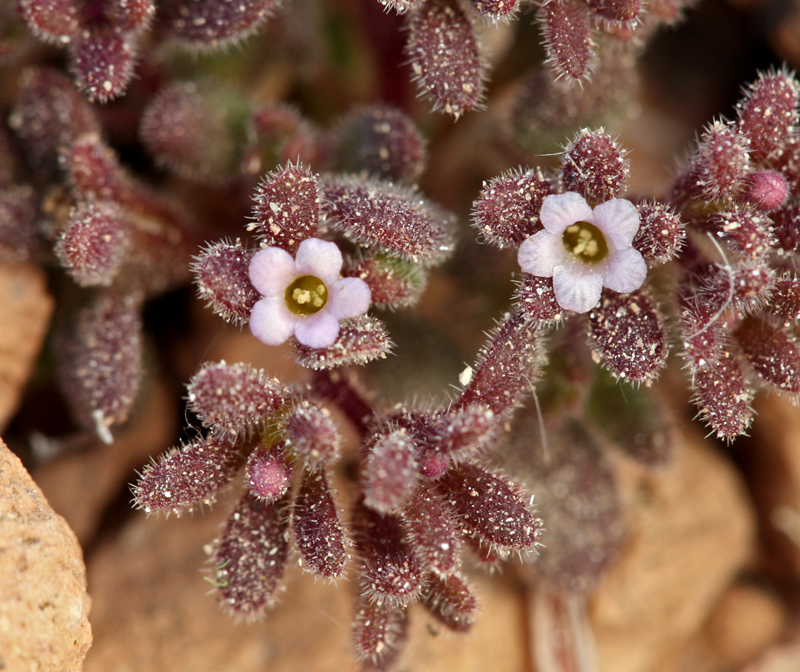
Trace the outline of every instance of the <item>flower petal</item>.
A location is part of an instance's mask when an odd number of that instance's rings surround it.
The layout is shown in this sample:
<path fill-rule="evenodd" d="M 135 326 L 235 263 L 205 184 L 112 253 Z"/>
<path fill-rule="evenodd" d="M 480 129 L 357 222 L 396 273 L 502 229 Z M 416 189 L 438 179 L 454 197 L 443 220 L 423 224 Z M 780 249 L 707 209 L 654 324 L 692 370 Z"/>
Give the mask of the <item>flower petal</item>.
<path fill-rule="evenodd" d="M 596 306 L 600 299 L 603 285 L 603 277 L 597 272 L 581 272 L 577 269 L 568 265 L 560 265 L 555 268 L 553 275 L 553 283 L 556 300 L 562 308 L 579 313 L 587 312 Z"/>
<path fill-rule="evenodd" d="M 284 297 L 269 296 L 259 300 L 254 306 L 250 316 L 249 325 L 252 333 L 259 340 L 268 345 L 279 345 L 283 343 L 293 334 L 298 319 L 286 307 Z"/>
<path fill-rule="evenodd" d="M 339 320 L 358 316 L 367 312 L 371 303 L 371 290 L 365 281 L 359 278 L 347 277 L 339 280 L 329 286 L 329 311 Z"/>
<path fill-rule="evenodd" d="M 297 275 L 295 268 L 295 261 L 287 251 L 277 247 L 268 247 L 257 252 L 250 261 L 248 272 L 251 281 L 255 288 L 264 296 L 283 296 L 288 286 Z"/>
<path fill-rule="evenodd" d="M 567 263 L 569 259 L 568 254 L 564 246 L 561 235 L 555 235 L 546 230 L 541 231 L 526 239 L 519 248 L 518 255 L 518 262 L 523 271 L 532 275 L 544 277 L 551 277 L 556 266 Z"/>
<path fill-rule="evenodd" d="M 633 246 L 617 252 L 609 259 L 602 273 L 604 286 L 616 292 L 629 293 L 641 287 L 647 274 L 647 265 L 641 254 Z"/>
<path fill-rule="evenodd" d="M 299 246 L 296 255 L 296 267 L 300 275 L 307 274 L 320 278 L 327 285 L 334 283 L 339 276 L 343 262 L 343 258 L 341 252 L 335 243 L 315 238 L 305 239 Z"/>
<path fill-rule="evenodd" d="M 567 192 L 563 194 L 550 195 L 544 200 L 540 213 L 540 220 L 547 231 L 560 236 L 567 227 L 578 221 L 592 221 L 592 209 L 580 194 L 573 192 Z"/>
<path fill-rule="evenodd" d="M 611 199 L 595 207 L 593 213 L 593 223 L 610 239 L 611 247 L 621 250 L 630 246 L 640 226 L 641 221 L 638 210 L 632 202 L 624 199 Z"/>
<path fill-rule="evenodd" d="M 302 344 L 312 348 L 326 348 L 334 343 L 339 333 L 339 322 L 333 314 L 325 310 L 314 315 L 302 318 L 296 323 L 295 332 L 296 339 Z"/>

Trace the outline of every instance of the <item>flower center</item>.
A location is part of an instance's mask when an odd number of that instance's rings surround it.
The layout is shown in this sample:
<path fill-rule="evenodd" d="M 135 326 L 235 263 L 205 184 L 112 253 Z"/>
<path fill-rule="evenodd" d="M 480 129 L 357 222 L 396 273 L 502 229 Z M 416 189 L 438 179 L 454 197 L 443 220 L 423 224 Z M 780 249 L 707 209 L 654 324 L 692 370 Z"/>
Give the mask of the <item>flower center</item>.
<path fill-rule="evenodd" d="M 317 313 L 326 305 L 328 297 L 328 291 L 323 281 L 313 275 L 305 275 L 299 277 L 287 287 L 285 294 L 285 302 L 290 311 L 298 315 L 309 315 Z"/>
<path fill-rule="evenodd" d="M 584 263 L 595 264 L 604 260 L 607 256 L 609 251 L 606 239 L 602 231 L 590 222 L 578 221 L 566 228 L 563 235 L 563 245 L 575 258 Z"/>

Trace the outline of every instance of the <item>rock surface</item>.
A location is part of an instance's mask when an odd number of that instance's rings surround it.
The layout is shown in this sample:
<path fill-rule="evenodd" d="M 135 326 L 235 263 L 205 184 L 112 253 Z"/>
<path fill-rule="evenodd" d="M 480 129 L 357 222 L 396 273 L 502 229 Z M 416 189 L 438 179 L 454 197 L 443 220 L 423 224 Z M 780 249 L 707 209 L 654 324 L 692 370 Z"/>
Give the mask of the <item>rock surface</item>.
<path fill-rule="evenodd" d="M 0 268 L 0 432 L 3 432 L 18 405 L 22 389 L 27 381 L 46 334 L 54 306 L 54 302 L 47 289 L 47 281 L 44 271 L 32 263 L 1 263 Z"/>
<path fill-rule="evenodd" d="M 81 549 L 74 535 L 64 520 L 53 511 L 16 456 L 0 440 L 0 669 L 23 672 L 78 672 L 92 641 L 92 634 L 88 619 L 90 600 L 86 592 L 86 578 Z"/>
<path fill-rule="evenodd" d="M 777 647 L 769 651 L 752 664 L 746 667 L 743 672 L 796 672 L 800 667 L 800 643 L 795 642 L 783 646 Z"/>
<path fill-rule="evenodd" d="M 739 667 L 751 661 L 779 639 L 785 629 L 787 621 L 786 609 L 777 596 L 757 586 L 744 584 L 734 584 L 725 593 L 713 612 L 705 629 L 710 646 L 714 652 L 733 666 Z"/>
<path fill-rule="evenodd" d="M 796 580 L 800 575 L 800 410 L 788 399 L 774 395 L 757 399 L 756 409 L 759 420 L 753 426 L 751 442 L 742 450 L 741 455 L 760 520 L 760 533 L 765 549 L 765 559 L 771 572 L 785 579 Z"/>
<path fill-rule="evenodd" d="M 682 427 L 675 433 L 676 449 L 671 465 L 659 471 L 650 471 L 626 459 L 619 462 L 616 473 L 626 513 L 628 535 L 621 559 L 609 572 L 592 597 L 591 610 L 601 672 L 647 672 L 654 669 L 674 650 L 686 645 L 691 636 L 699 630 L 723 592 L 751 553 L 754 535 L 754 517 L 741 482 L 731 465 L 702 440 L 697 427 Z"/>

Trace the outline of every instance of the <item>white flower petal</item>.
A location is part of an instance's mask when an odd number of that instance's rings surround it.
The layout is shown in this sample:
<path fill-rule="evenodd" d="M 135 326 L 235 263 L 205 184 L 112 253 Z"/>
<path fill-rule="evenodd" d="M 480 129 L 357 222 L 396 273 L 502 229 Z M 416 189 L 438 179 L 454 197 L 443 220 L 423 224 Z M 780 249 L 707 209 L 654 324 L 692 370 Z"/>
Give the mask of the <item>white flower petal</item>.
<path fill-rule="evenodd" d="M 546 230 L 538 232 L 524 241 L 518 250 L 518 262 L 523 271 L 532 275 L 547 277 L 551 277 L 556 266 L 567 263 L 569 259 L 568 253 L 564 246 L 561 235 L 555 235 Z"/>
<path fill-rule="evenodd" d="M 596 306 L 600 299 L 603 285 L 603 278 L 598 272 L 587 272 L 568 265 L 562 265 L 555 268 L 553 275 L 553 283 L 556 300 L 562 308 L 579 313 L 587 312 Z"/>
<path fill-rule="evenodd" d="M 358 316 L 366 313 L 371 304 L 371 291 L 366 282 L 359 278 L 345 277 L 328 286 L 330 292 L 326 309 L 334 315 L 339 320 Z"/>
<path fill-rule="evenodd" d="M 249 325 L 252 333 L 259 340 L 268 345 L 279 345 L 285 342 L 294 332 L 298 317 L 292 314 L 286 306 L 284 298 L 272 296 L 261 299 L 254 306 L 250 316 Z"/>
<path fill-rule="evenodd" d="M 609 246 L 619 250 L 630 246 L 640 226 L 640 215 L 635 205 L 626 199 L 611 199 L 595 207 L 593 213 L 593 223 L 606 235 L 610 242 Z"/>
<path fill-rule="evenodd" d="M 302 344 L 315 349 L 325 348 L 331 345 L 335 342 L 340 330 L 339 322 L 333 314 L 324 310 L 316 314 L 300 319 L 296 324 L 294 334 L 297 340 Z"/>
<path fill-rule="evenodd" d="M 573 192 L 565 192 L 567 193 L 548 196 L 543 202 L 540 213 L 540 220 L 547 231 L 560 236 L 567 227 L 578 221 L 587 221 L 592 222 L 592 216 L 593 212 L 591 208 L 580 194 Z"/>
<path fill-rule="evenodd" d="M 641 287 L 647 274 L 647 265 L 641 254 L 633 246 L 614 253 L 607 263 L 602 273 L 604 286 L 612 290 L 623 293 L 629 293 Z"/>
<path fill-rule="evenodd" d="M 295 268 L 295 261 L 289 253 L 281 248 L 275 247 L 268 247 L 257 252 L 250 261 L 248 271 L 250 279 L 256 289 L 264 296 L 283 296 L 288 286 L 297 276 Z"/>
<path fill-rule="evenodd" d="M 343 262 L 343 258 L 341 252 L 335 243 L 315 238 L 303 240 L 299 246 L 295 258 L 298 275 L 311 275 L 319 278 L 328 285 L 333 283 L 338 279 Z"/>

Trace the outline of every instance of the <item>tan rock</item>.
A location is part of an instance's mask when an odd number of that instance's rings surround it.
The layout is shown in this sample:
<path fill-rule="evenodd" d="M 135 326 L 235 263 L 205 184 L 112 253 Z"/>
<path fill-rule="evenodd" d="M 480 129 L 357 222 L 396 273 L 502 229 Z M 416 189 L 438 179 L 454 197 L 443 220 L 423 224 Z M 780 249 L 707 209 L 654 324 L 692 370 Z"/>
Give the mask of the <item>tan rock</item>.
<path fill-rule="evenodd" d="M 800 669 L 800 643 L 794 642 L 770 650 L 753 663 L 744 668 L 743 672 L 798 672 Z"/>
<path fill-rule="evenodd" d="M 47 289 L 47 281 L 43 270 L 33 263 L 1 263 L 0 268 L 0 434 L 4 430 L 17 408 L 23 386 L 27 381 L 46 334 L 54 306 L 54 302 Z"/>
<path fill-rule="evenodd" d="M 0 669 L 23 672 L 78 672 L 93 639 L 88 619 L 90 600 L 86 593 L 86 578 L 81 549 L 74 535 L 64 520 L 54 512 L 17 457 L 0 440 Z"/>
<path fill-rule="evenodd" d="M 695 637 L 686 645 L 669 656 L 656 668 L 658 672 L 732 672 L 731 664 L 715 652 L 709 644 L 707 633 L 703 631 Z"/>
<path fill-rule="evenodd" d="M 718 655 L 737 668 L 753 659 L 779 639 L 787 624 L 787 611 L 778 597 L 757 586 L 738 584 L 730 587 L 717 605 L 706 627 L 707 636 L 711 647 Z"/>
<path fill-rule="evenodd" d="M 728 588 L 716 605 L 713 612 L 701 632 L 684 648 L 678 651 L 663 665 L 658 667 L 658 672 L 729 672 L 733 669 L 741 670 L 746 664 L 753 661 L 777 641 L 787 629 L 787 610 L 777 596 L 756 585 L 737 583 Z"/>
<path fill-rule="evenodd" d="M 787 399 L 777 396 L 765 396 L 757 399 L 756 408 L 758 415 L 753 427 L 751 444 L 742 454 L 761 524 L 760 533 L 769 569 L 782 577 L 796 579 L 800 574 L 800 410 Z"/>
<path fill-rule="evenodd" d="M 89 566 L 94 603 L 95 644 L 86 660 L 85 672 L 160 672 L 173 669 L 201 672 L 346 672 L 357 669 L 350 648 L 350 625 L 353 614 L 352 582 L 342 581 L 336 586 L 317 581 L 292 566 L 279 604 L 261 623 L 239 624 L 221 612 L 202 579 L 203 546 L 212 540 L 228 508 L 221 504 L 204 514 L 166 520 L 139 515 L 117 540 L 98 549 Z M 518 672 L 525 667 L 525 631 L 522 601 L 512 589 L 496 579 L 475 578 L 483 612 L 472 634 L 465 636 L 450 635 L 434 624 L 420 608 L 412 611 L 411 643 L 398 669 L 431 672 L 452 669 L 461 672 Z"/>
<path fill-rule="evenodd" d="M 662 471 L 650 471 L 628 460 L 620 461 L 616 473 L 627 515 L 628 536 L 621 560 L 607 575 L 592 598 L 591 609 L 601 672 L 648 672 L 655 669 L 671 650 L 682 647 L 700 628 L 723 591 L 751 552 L 754 530 L 754 518 L 741 482 L 732 467 L 703 441 L 696 427 L 676 428 L 676 449 L 672 463 Z"/>

